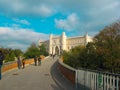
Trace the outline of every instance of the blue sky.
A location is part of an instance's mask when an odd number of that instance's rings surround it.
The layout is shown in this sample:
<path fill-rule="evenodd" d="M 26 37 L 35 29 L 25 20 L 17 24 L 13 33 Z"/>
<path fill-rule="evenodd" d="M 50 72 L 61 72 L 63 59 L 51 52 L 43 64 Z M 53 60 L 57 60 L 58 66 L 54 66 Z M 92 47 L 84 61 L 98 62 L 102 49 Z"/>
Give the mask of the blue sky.
<path fill-rule="evenodd" d="M 38 40 L 40 39 L 41 41 L 46 40 L 49 38 L 49 34 L 51 33 L 55 35 L 61 35 L 62 31 L 66 32 L 66 33 L 68 37 L 73 36 L 84 36 L 87 31 L 89 35 L 93 36 L 95 35 L 106 26 L 107 26 L 120 19 L 120 11 L 119 13 L 120 5 L 120 0 L 70 0 L 0 0 L 0 47 L 17 48 L 21 49 L 24 51 L 28 48 L 33 41 L 37 44 Z"/>

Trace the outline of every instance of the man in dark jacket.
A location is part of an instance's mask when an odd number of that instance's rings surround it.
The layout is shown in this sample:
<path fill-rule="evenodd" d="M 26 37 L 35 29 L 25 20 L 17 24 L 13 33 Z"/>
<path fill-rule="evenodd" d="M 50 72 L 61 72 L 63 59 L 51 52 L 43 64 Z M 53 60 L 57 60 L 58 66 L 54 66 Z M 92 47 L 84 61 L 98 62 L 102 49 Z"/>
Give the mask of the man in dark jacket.
<path fill-rule="evenodd" d="M 34 59 L 35 66 L 37 66 L 37 56 L 35 56 Z"/>
<path fill-rule="evenodd" d="M 0 49 L 0 81 L 2 77 L 1 72 L 2 64 L 3 66 L 4 55 Z"/>

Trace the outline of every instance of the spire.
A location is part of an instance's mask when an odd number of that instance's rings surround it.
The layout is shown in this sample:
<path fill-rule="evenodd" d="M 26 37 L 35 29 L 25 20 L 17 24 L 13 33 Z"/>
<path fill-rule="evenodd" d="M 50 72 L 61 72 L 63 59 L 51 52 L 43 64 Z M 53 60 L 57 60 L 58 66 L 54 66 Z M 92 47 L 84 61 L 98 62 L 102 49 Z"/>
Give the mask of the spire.
<path fill-rule="evenodd" d="M 63 33 L 62 31 L 62 36 L 66 36 L 64 31 Z"/>
<path fill-rule="evenodd" d="M 49 37 L 52 38 L 53 35 L 51 33 Z"/>
<path fill-rule="evenodd" d="M 88 32 L 86 32 L 85 36 L 87 37 L 88 36 Z"/>
<path fill-rule="evenodd" d="M 87 45 L 88 41 L 88 32 L 86 32 L 85 37 L 85 45 Z"/>

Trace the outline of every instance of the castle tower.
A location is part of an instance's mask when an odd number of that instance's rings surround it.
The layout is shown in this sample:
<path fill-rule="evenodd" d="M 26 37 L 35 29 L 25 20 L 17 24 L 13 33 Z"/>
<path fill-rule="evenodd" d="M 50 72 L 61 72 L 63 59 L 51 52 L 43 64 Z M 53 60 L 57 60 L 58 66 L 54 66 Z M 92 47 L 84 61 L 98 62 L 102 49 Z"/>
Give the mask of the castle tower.
<path fill-rule="evenodd" d="M 49 54 L 52 54 L 53 50 L 52 52 L 52 40 L 53 36 L 54 35 L 50 34 L 49 39 Z"/>
<path fill-rule="evenodd" d="M 87 31 L 84 37 L 85 37 L 85 47 L 87 45 L 88 41 L 88 34 Z"/>
<path fill-rule="evenodd" d="M 61 38 L 61 44 L 62 50 L 66 50 L 66 37 L 65 32 L 63 32 Z"/>

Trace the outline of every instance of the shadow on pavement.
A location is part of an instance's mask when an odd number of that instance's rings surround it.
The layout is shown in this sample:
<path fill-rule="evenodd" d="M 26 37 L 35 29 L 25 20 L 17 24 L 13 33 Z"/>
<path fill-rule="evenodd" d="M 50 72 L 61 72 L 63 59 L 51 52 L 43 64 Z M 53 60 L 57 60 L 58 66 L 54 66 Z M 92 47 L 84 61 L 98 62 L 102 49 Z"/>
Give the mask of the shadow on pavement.
<path fill-rule="evenodd" d="M 53 89 L 54 90 L 61 90 L 61 88 L 60 87 L 56 87 L 56 86 L 52 84 L 51 86 Z"/>
<path fill-rule="evenodd" d="M 75 86 L 68 80 L 62 75 L 58 69 L 58 61 L 57 61 L 52 65 L 51 70 L 51 74 L 53 79 L 61 88 L 61 90 L 75 90 Z"/>

